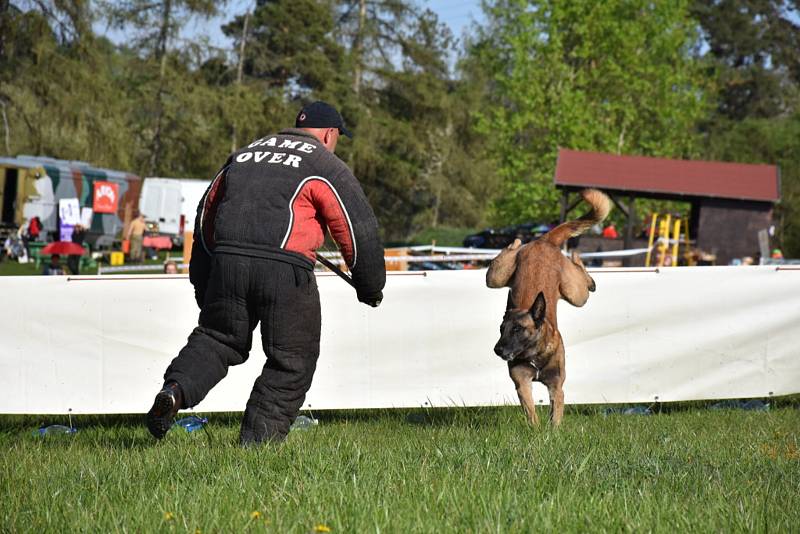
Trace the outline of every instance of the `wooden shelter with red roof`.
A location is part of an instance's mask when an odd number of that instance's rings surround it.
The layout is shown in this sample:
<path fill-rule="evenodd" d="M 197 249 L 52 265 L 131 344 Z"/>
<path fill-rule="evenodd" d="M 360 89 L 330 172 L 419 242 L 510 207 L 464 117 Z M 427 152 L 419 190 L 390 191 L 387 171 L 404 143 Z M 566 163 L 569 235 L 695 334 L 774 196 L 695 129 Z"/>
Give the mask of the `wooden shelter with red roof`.
<path fill-rule="evenodd" d="M 555 184 L 562 192 L 561 221 L 580 202 L 579 198 L 570 205 L 570 194 L 586 187 L 595 187 L 603 190 L 609 194 L 617 207 L 626 215 L 625 248 L 631 248 L 637 223 L 635 200 L 640 197 L 688 202 L 691 206 L 689 230 L 699 249 L 716 254 L 718 264 L 726 264 L 733 258 L 755 255 L 759 250 L 757 232 L 771 226 L 773 206 L 780 198 L 780 177 L 778 166 L 720 162 L 679 160 L 638 156 L 622 156 L 602 153 L 560 149 L 554 179 Z"/>

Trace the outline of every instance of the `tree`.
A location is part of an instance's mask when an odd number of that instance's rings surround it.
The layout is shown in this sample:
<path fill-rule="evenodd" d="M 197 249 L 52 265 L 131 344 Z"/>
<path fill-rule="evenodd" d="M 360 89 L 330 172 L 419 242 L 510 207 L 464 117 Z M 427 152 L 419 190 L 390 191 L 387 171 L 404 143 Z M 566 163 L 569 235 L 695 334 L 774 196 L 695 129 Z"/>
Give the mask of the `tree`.
<path fill-rule="evenodd" d="M 572 2 L 501 0 L 483 3 L 487 21 L 468 53 L 489 75 L 489 103 L 479 114 L 479 129 L 490 141 L 490 150 L 507 189 L 494 206 L 494 221 L 504 223 L 556 219 L 558 202 L 551 183 L 558 147 L 626 154 L 679 157 L 690 157 L 695 151 L 694 125 L 704 111 L 704 87 L 698 66 L 690 53 L 698 38 L 685 1 L 670 2 L 577 0 Z"/>
<path fill-rule="evenodd" d="M 738 120 L 748 117 L 773 117 L 790 113 L 797 105 L 800 74 L 800 27 L 796 2 L 789 0 L 719 0 L 712 2 L 697 0 L 691 4 L 691 12 L 701 24 L 708 50 L 706 55 L 712 58 L 710 74 L 718 81 L 718 112 L 721 117 Z"/>
<path fill-rule="evenodd" d="M 91 15 L 84 2 L 52 2 L 36 1 L 25 11 L 13 8 L 0 12 L 3 22 L 3 55 L 0 62 L 0 92 L 5 130 L 4 149 L 10 153 L 29 153 L 92 161 L 99 165 L 125 165 L 129 163 L 129 132 L 124 126 L 125 102 L 120 96 L 111 74 L 114 63 L 114 50 L 106 40 L 96 38 L 91 30 Z"/>
<path fill-rule="evenodd" d="M 413 3 L 406 0 L 344 0 L 339 2 L 337 30 L 341 40 L 349 47 L 352 72 L 352 89 L 356 96 L 360 95 L 365 79 L 374 74 L 376 70 L 385 70 L 393 67 L 405 39 L 406 32 L 423 14 Z"/>
<path fill-rule="evenodd" d="M 787 257 L 800 257 L 800 54 L 800 28 L 797 2 L 788 0 L 720 0 L 713 2 L 694 1 L 691 10 L 701 25 L 707 45 L 703 58 L 709 66 L 707 74 L 715 85 L 716 109 L 700 123 L 703 141 L 700 148 L 703 158 L 750 163 L 777 164 L 781 171 L 781 201 L 777 204 L 774 218 L 777 228 L 776 240 Z"/>
<path fill-rule="evenodd" d="M 109 23 L 116 28 L 133 30 L 135 36 L 130 46 L 148 60 L 139 67 L 150 71 L 150 76 L 142 80 L 149 95 L 147 108 L 141 117 L 147 117 L 142 127 L 150 136 L 149 145 L 147 149 L 147 174 L 154 175 L 168 168 L 164 163 L 165 153 L 168 146 L 164 138 L 170 136 L 166 129 L 179 123 L 174 116 L 167 115 L 169 110 L 177 111 L 179 107 L 170 105 L 169 99 L 179 94 L 169 85 L 176 79 L 168 69 L 170 65 L 170 45 L 187 19 L 193 16 L 209 17 L 217 13 L 224 3 L 211 0 L 128 0 L 116 1 L 102 0 Z M 172 63 L 173 70 L 178 66 Z M 157 67 L 157 74 L 152 74 Z"/>
<path fill-rule="evenodd" d="M 214 173 L 231 148 L 291 124 L 301 104 L 320 98 L 338 106 L 356 137 L 340 144 L 337 154 L 353 168 L 375 206 L 387 239 L 404 240 L 422 228 L 444 225 L 476 225 L 483 222 L 487 204 L 498 184 L 490 159 L 485 156 L 483 136 L 475 131 L 472 110 L 481 106 L 485 84 L 477 69 L 455 76 L 450 62 L 455 40 L 434 14 L 407 0 L 257 0 L 223 27 L 235 42 L 231 51 L 216 50 L 205 41 L 182 39 L 178 29 L 192 17 L 209 17 L 219 4 L 208 0 L 30 0 L 11 3 L 0 1 L 0 107 L 4 129 L 0 142 L 8 153 L 30 153 L 80 160 L 146 175 L 208 177 Z M 99 16 L 127 35 L 121 46 L 92 33 Z"/>
<path fill-rule="evenodd" d="M 455 43 L 452 35 L 429 9 L 410 12 L 405 28 L 396 32 L 398 53 L 394 62 L 388 62 L 379 68 L 373 66 L 361 89 L 360 100 L 372 104 L 357 116 L 360 120 L 350 160 L 356 174 L 366 185 L 388 239 L 404 241 L 424 229 L 445 225 L 452 226 L 477 225 L 483 222 L 488 191 L 495 185 L 494 174 L 485 162 L 480 142 L 471 127 L 471 107 L 463 105 L 468 101 L 474 102 L 481 87 L 465 79 L 459 80 L 452 75 L 448 60 Z"/>
<path fill-rule="evenodd" d="M 341 85 L 347 77 L 344 67 L 344 49 L 333 39 L 334 25 L 334 6 L 330 1 L 310 0 L 259 0 L 253 14 L 249 19 L 248 44 L 244 52 L 243 69 L 244 76 L 261 81 L 269 86 L 283 89 L 291 99 L 312 92 L 329 92 L 333 85 Z M 244 33 L 244 22 L 247 17 L 242 15 L 223 27 L 223 31 L 239 45 Z"/>

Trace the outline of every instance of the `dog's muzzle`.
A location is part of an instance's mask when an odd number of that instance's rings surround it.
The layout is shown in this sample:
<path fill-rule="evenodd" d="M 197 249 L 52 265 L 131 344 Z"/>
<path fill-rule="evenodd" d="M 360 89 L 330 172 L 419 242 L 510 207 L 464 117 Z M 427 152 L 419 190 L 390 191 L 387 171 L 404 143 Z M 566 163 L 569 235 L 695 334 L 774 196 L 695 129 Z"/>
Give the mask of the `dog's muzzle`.
<path fill-rule="evenodd" d="M 494 347 L 494 350 L 495 354 L 505 361 L 509 361 L 511 360 L 513 355 L 509 353 L 504 352 L 503 348 L 502 348 L 499 344 Z"/>

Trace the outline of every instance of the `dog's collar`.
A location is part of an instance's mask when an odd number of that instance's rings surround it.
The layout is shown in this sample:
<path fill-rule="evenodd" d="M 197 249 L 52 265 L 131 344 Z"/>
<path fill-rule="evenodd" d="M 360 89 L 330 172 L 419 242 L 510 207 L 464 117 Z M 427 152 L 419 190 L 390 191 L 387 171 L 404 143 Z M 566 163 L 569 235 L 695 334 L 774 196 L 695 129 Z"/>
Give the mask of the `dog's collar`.
<path fill-rule="evenodd" d="M 536 375 L 534 378 L 534 380 L 539 380 L 539 374 L 541 371 L 542 370 L 535 366 L 537 365 L 531 361 L 531 364 L 536 371 Z"/>
<path fill-rule="evenodd" d="M 540 371 L 541 371 L 532 360 L 529 360 L 528 362 L 536 371 L 536 375 L 534 379 L 535 381 L 538 380 L 538 379 L 540 375 Z"/>

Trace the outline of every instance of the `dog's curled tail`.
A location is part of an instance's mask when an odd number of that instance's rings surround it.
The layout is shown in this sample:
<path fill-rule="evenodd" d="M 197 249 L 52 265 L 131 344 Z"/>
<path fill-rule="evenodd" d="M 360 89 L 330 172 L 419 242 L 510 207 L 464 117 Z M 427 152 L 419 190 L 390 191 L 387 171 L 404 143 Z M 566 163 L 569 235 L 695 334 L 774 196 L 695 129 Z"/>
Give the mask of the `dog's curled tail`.
<path fill-rule="evenodd" d="M 592 207 L 591 211 L 585 214 L 578 219 L 565 222 L 555 228 L 540 238 L 558 247 L 559 247 L 569 238 L 582 234 L 594 225 L 604 220 L 607 216 L 611 209 L 611 202 L 608 196 L 599 190 L 595 189 L 585 189 L 581 191 L 582 198 Z"/>

